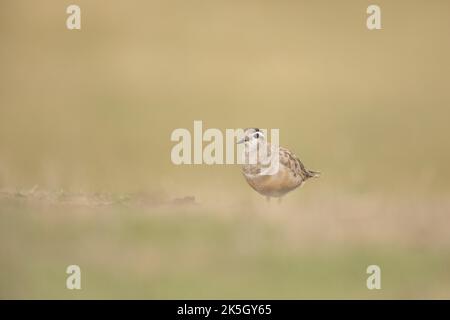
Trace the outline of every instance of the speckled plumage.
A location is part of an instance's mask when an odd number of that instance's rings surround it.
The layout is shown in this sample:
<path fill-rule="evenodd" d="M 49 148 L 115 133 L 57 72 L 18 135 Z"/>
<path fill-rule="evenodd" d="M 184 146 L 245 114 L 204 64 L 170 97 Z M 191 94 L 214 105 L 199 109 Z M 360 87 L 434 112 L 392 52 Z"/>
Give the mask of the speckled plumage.
<path fill-rule="evenodd" d="M 280 197 L 302 185 L 307 180 L 313 177 L 318 177 L 320 173 L 306 169 L 303 164 L 296 155 L 286 148 L 280 147 L 276 148 L 269 143 L 264 143 L 267 147 L 267 155 L 269 158 L 273 156 L 275 152 L 278 152 L 279 158 L 279 164 L 278 171 L 273 174 L 263 174 L 267 168 L 258 156 L 253 163 L 249 164 L 249 154 L 247 146 L 245 154 L 247 161 L 242 167 L 242 171 L 245 178 L 249 185 L 257 192 L 267 197 Z M 265 139 L 264 135 L 256 128 L 245 129 L 245 135 L 243 141 L 247 144 L 252 143 L 252 139 Z"/>

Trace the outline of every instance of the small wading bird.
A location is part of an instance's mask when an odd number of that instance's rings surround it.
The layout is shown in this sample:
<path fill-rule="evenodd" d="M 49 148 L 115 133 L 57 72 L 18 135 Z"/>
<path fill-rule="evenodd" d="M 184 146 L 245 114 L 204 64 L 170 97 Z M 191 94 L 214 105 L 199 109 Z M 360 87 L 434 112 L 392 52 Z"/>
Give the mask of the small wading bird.
<path fill-rule="evenodd" d="M 249 185 L 256 191 L 262 195 L 266 196 L 267 202 L 272 197 L 277 197 L 279 202 L 281 202 L 281 197 L 300 186 L 307 180 L 311 178 L 320 176 L 320 172 L 313 171 L 306 169 L 302 163 L 292 152 L 285 148 L 272 145 L 266 141 L 265 137 L 263 132 L 257 128 L 249 128 L 244 130 L 244 137 L 236 143 L 245 143 L 245 161 L 242 167 L 242 171 L 245 178 Z M 276 170 L 272 170 L 275 163 Z M 266 150 L 266 152 L 261 152 L 261 150 Z"/>

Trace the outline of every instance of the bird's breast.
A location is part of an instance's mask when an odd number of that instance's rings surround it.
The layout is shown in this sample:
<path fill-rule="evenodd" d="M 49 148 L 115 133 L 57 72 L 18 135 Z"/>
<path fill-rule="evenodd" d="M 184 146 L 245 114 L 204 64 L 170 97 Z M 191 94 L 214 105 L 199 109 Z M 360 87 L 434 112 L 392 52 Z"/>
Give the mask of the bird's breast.
<path fill-rule="evenodd" d="M 250 170 L 243 170 L 244 176 L 249 185 L 256 191 L 265 196 L 279 197 L 301 185 L 302 181 L 300 177 L 293 174 L 292 171 L 281 165 L 280 164 L 279 170 L 275 174 L 271 175 L 264 175 L 256 174 Z"/>

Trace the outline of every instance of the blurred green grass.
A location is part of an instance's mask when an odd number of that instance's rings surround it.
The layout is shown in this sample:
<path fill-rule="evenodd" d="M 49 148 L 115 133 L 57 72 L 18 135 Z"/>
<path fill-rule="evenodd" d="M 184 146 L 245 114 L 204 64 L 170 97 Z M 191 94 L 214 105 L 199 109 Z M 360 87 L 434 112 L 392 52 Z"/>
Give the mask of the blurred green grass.
<path fill-rule="evenodd" d="M 317 241 L 313 244 L 302 244 L 285 237 L 286 225 L 274 223 L 267 217 L 237 212 L 226 218 L 201 207 L 174 208 L 125 208 L 119 205 L 97 208 L 37 205 L 10 200 L 2 202 L 0 233 L 1 253 L 0 298 L 47 298 L 68 299 L 97 298 L 126 299 L 137 298 L 164 299 L 168 298 L 191 299 L 253 299 L 289 299 L 332 298 L 347 299 L 366 298 L 370 299 L 393 298 L 449 298 L 450 270 L 450 252 L 443 247 L 389 245 L 381 246 L 364 240 L 340 242 Z M 82 291 L 72 291 L 65 288 L 65 269 L 72 264 L 80 265 L 82 274 Z M 377 263 L 382 269 L 382 290 L 369 291 L 366 287 L 366 267 Z M 311 226 L 316 232 L 320 233 L 320 226 Z"/>

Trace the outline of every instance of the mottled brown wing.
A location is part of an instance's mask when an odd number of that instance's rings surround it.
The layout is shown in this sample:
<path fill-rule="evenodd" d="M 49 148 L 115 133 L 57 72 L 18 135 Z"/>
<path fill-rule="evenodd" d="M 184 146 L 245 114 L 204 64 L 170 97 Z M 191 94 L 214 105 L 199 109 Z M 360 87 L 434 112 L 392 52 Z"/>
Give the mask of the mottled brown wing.
<path fill-rule="evenodd" d="M 303 164 L 296 155 L 292 153 L 288 150 L 284 148 L 280 147 L 279 150 L 280 164 L 284 166 L 293 172 L 294 176 L 294 177 L 299 176 L 304 180 L 308 179 L 310 176 L 308 172 Z"/>

